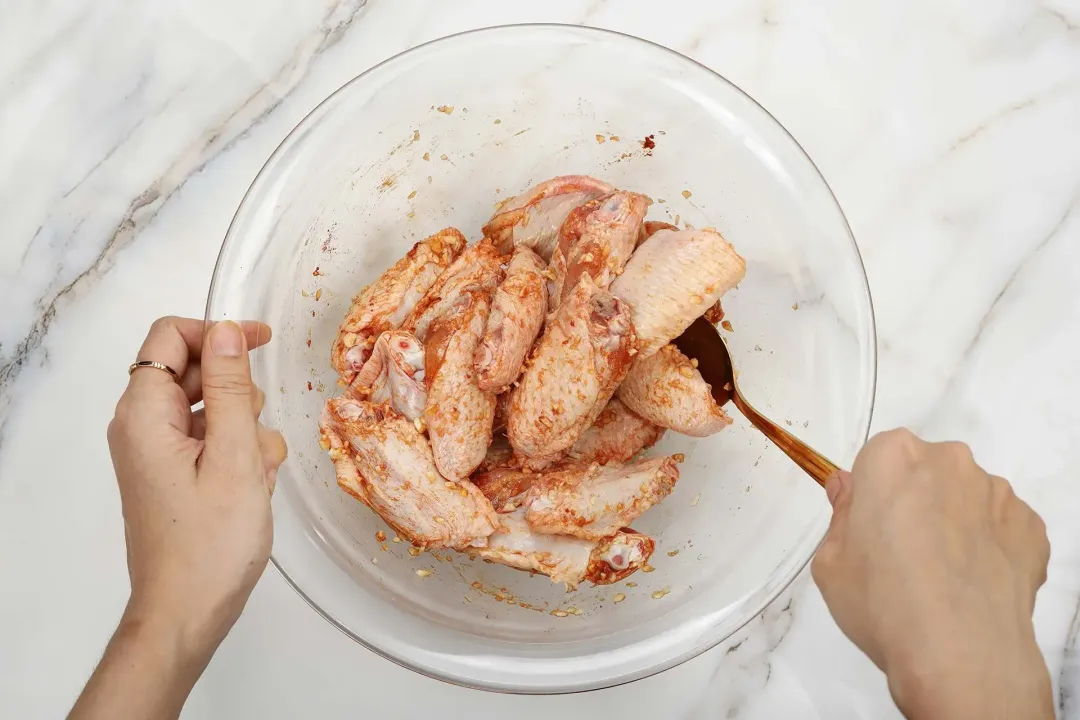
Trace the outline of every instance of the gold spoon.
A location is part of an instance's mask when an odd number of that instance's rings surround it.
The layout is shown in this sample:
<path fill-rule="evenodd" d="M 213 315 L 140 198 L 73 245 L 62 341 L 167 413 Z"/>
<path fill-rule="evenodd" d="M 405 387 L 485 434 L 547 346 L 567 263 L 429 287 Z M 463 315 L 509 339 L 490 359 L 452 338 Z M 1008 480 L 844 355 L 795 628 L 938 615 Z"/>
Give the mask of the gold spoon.
<path fill-rule="evenodd" d="M 699 371 L 705 381 L 711 385 L 713 398 L 718 405 L 723 407 L 730 399 L 753 426 L 762 432 L 802 469 L 823 486 L 828 478 L 838 471 L 838 467 L 819 453 L 761 414 L 746 401 L 738 387 L 726 342 L 714 326 L 703 318 L 697 318 L 685 332 L 673 341 L 680 351 L 689 358 L 697 360 Z"/>

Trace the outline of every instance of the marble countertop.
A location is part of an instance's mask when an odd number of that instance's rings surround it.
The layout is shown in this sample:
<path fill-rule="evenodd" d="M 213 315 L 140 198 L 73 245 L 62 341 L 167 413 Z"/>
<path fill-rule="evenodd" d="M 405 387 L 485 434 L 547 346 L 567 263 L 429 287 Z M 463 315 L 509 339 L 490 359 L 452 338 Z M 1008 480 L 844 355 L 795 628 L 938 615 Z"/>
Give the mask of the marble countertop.
<path fill-rule="evenodd" d="M 617 29 L 667 45 L 719 71 L 768 108 L 807 149 L 835 190 L 863 253 L 877 309 L 880 372 L 875 428 L 904 424 L 933 439 L 967 440 L 981 464 L 1012 480 L 1018 493 L 1045 517 L 1053 549 L 1049 577 L 1035 608 L 1038 638 L 1049 663 L 1060 717 L 1080 718 L 1080 537 L 1075 530 L 1080 511 L 1080 381 L 1075 370 L 1080 313 L 1080 6 L 1073 0 L 860 1 L 706 0 L 557 0 L 545 3 L 415 0 L 170 0 L 159 2 L 66 0 L 8 5 L 0 26 L 0 544 L 0 717 L 60 717 L 85 681 L 121 612 L 127 591 L 120 510 L 104 436 L 129 363 L 149 323 L 163 313 L 200 316 L 220 240 L 249 182 L 284 135 L 325 96 L 367 67 L 420 42 L 470 28 L 511 22 L 556 21 Z M 381 717 L 495 718 L 592 717 L 602 710 L 624 718 L 896 718 L 882 675 L 841 635 L 805 574 L 759 618 L 721 647 L 668 673 L 620 688 L 577 696 L 529 698 L 483 694 L 421 678 L 367 652 L 320 619 L 271 569 L 190 699 L 185 718 Z"/>

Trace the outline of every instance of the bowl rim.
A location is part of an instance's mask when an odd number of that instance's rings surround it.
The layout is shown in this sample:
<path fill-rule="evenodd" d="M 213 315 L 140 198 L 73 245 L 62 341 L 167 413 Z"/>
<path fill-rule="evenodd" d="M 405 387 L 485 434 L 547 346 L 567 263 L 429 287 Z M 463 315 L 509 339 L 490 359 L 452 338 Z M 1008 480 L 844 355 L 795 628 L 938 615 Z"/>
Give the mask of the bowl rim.
<path fill-rule="evenodd" d="M 523 29 L 569 31 L 635 42 L 693 65 L 720 80 L 752 103 L 783 132 L 807 160 L 836 207 L 859 268 L 868 310 L 869 354 L 868 359 L 870 401 L 863 426 L 858 433 L 863 444 L 868 438 L 875 408 L 878 374 L 876 316 L 871 292 L 862 255 L 843 209 L 832 188 L 811 156 L 788 129 L 766 108 L 739 86 L 703 63 L 659 43 L 624 32 L 582 24 L 544 22 L 491 25 L 453 33 L 417 44 L 380 61 L 350 79 L 319 102 L 287 133 L 262 165 L 247 189 L 231 220 L 214 266 L 206 303 L 205 322 L 213 322 L 210 313 L 221 264 L 237 221 L 268 167 L 275 163 L 282 151 L 321 109 L 350 87 L 386 66 L 431 47 L 477 35 L 486 35 Z M 313 610 L 339 631 L 368 650 L 397 665 L 437 681 L 466 688 L 502 694 L 523 695 L 553 695 L 576 694 L 616 687 L 650 677 L 679 666 L 717 647 L 738 633 L 775 601 L 801 575 L 820 547 L 825 535 L 824 529 L 811 553 L 791 566 L 788 574 L 763 596 L 746 618 L 725 634 L 675 657 L 628 676 L 571 688 L 527 687 L 508 687 L 471 682 L 416 665 L 360 637 L 327 612 L 302 589 L 276 559 L 271 548 L 269 561 L 284 580 Z"/>

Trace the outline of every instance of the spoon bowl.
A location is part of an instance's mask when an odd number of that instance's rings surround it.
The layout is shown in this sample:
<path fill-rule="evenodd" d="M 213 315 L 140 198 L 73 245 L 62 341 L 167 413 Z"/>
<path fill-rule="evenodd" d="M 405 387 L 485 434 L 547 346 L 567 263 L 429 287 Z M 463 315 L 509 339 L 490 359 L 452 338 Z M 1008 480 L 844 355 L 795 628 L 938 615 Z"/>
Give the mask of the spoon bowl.
<path fill-rule="evenodd" d="M 697 368 L 706 382 L 710 384 L 714 400 L 721 408 L 731 400 L 753 426 L 762 432 L 802 469 L 823 487 L 828 478 L 838 471 L 838 466 L 763 415 L 747 402 L 739 390 L 737 378 L 726 342 L 713 324 L 701 316 L 691 324 L 684 333 L 673 341 L 677 348 L 686 356 L 697 361 Z"/>

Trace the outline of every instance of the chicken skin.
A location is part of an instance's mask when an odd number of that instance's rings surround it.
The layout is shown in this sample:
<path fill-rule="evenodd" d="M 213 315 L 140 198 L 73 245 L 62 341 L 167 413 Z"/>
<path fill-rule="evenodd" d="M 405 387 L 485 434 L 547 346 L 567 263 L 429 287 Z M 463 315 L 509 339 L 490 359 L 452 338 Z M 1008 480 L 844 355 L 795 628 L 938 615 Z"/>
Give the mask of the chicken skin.
<path fill-rule="evenodd" d="M 496 406 L 493 424 L 493 433 L 505 433 L 508 424 L 509 410 L 511 396 L 511 392 L 507 391 L 496 396 Z"/>
<path fill-rule="evenodd" d="M 640 246 L 643 242 L 660 230 L 668 230 L 679 231 L 678 226 L 662 221 L 645 221 L 642 225 L 640 233 L 636 242 L 636 246 Z"/>
<path fill-rule="evenodd" d="M 567 460 L 572 462 L 609 464 L 627 462 L 641 451 L 654 445 L 663 435 L 665 430 L 631 411 L 617 396 L 628 380 L 624 380 L 616 394 L 608 403 L 591 427 L 586 430 L 569 450 Z M 630 367 L 632 373 L 636 363 Z"/>
<path fill-rule="evenodd" d="M 544 262 L 529 248 L 520 246 L 515 249 L 506 271 L 505 278 L 494 293 L 491 310 L 484 335 L 476 351 L 475 361 L 479 387 L 483 390 L 495 392 L 505 389 L 519 375 L 524 358 L 539 334 L 544 318 L 547 302 L 547 289 L 543 274 L 546 268 Z"/>
<path fill-rule="evenodd" d="M 693 363 L 674 344 L 667 344 L 652 356 L 637 358 L 617 392 L 617 396 L 629 409 L 649 422 L 685 435 L 703 437 L 717 433 L 732 424 L 732 420 L 714 400 L 711 389 Z"/>
<path fill-rule="evenodd" d="M 355 396 L 379 404 L 389 402 L 397 412 L 412 421 L 421 416 L 427 402 L 427 394 L 424 369 L 424 347 L 411 333 L 398 330 L 384 332 L 376 342 L 371 356 L 356 376 L 351 387 Z"/>
<path fill-rule="evenodd" d="M 510 512 L 520 506 L 524 496 L 541 475 L 535 472 L 524 470 L 509 464 L 491 466 L 477 472 L 471 477 L 471 481 L 492 504 L 496 511 L 502 513 Z"/>
<path fill-rule="evenodd" d="M 572 535 L 589 541 L 611 536 L 640 516 L 651 507 L 665 498 L 672 491 L 679 476 L 678 464 L 680 455 L 644 459 L 625 465 L 603 465 L 575 466 L 562 471 L 542 474 L 524 495 L 520 504 L 527 508 L 525 518 L 531 529 L 544 534 Z"/>
<path fill-rule="evenodd" d="M 638 246 L 657 232 L 661 230 L 668 230 L 677 231 L 680 229 L 675 225 L 660 221 L 645 221 L 643 225 L 637 241 Z M 715 325 L 723 321 L 724 313 L 719 299 L 702 315 L 710 322 Z"/>
<path fill-rule="evenodd" d="M 484 459 L 474 472 L 481 473 L 497 468 L 511 467 L 515 466 L 515 462 L 512 449 L 505 435 L 494 435 L 491 443 L 487 449 Z"/>
<path fill-rule="evenodd" d="M 615 191 L 614 187 L 588 176 L 559 176 L 541 183 L 527 190 L 502 206 L 483 229 L 485 237 L 489 237 L 504 254 L 508 253 L 516 246 L 524 246 L 533 250 L 546 262 L 550 260 L 559 229 L 571 211 L 589 200 L 607 195 Z"/>
<path fill-rule="evenodd" d="M 524 511 L 520 510 L 499 516 L 504 528 L 488 537 L 488 546 L 469 552 L 480 558 L 519 569 L 536 572 L 549 576 L 553 582 L 565 584 L 568 591 L 574 590 L 584 580 L 597 585 L 619 582 L 646 564 L 656 545 L 651 538 L 632 531 L 620 531 L 612 537 L 592 541 L 566 536 L 537 534 L 524 520 Z"/>
<path fill-rule="evenodd" d="M 448 310 L 465 291 L 473 287 L 480 288 L 488 293 L 492 292 L 502 280 L 503 274 L 502 264 L 503 258 L 489 241 L 483 240 L 466 248 L 457 258 L 431 285 L 410 311 L 401 324 L 401 329 L 412 333 L 425 344 L 430 324 Z"/>
<path fill-rule="evenodd" d="M 399 415 L 389 405 L 338 397 L 328 399 L 320 422 L 321 444 L 328 449 L 337 471 L 338 482 L 344 490 L 369 506 L 403 537 L 418 547 L 459 549 L 486 546 L 488 537 L 502 525 L 489 501 L 470 482 L 454 483 L 439 475 L 428 442 L 410 421 Z"/>
<path fill-rule="evenodd" d="M 607 289 L 616 276 L 621 273 L 634 250 L 650 200 L 642 195 L 621 190 L 608 196 L 590 201 L 572 211 L 559 230 L 558 241 L 552 256 L 550 271 L 552 277 L 550 295 L 548 303 L 549 311 L 554 311 L 577 284 L 582 274 L 588 274 L 600 289 Z"/>
<path fill-rule="evenodd" d="M 702 315 L 726 292 L 736 285 L 745 276 L 745 262 L 718 232 L 708 229 L 679 230 L 660 230 L 639 246 L 627 264 L 623 273 L 612 282 L 610 290 L 632 308 L 632 317 L 639 341 L 638 350 L 642 356 L 650 356 L 683 332 L 694 320 Z"/>
<path fill-rule="evenodd" d="M 331 355 L 331 364 L 345 382 L 350 385 L 368 358 L 377 339 L 384 331 L 397 328 L 418 302 L 465 247 L 466 241 L 463 235 L 454 228 L 447 228 L 416 244 L 404 257 L 356 295 L 333 344 Z"/>
<path fill-rule="evenodd" d="M 333 344 L 331 361 L 346 392 L 326 401 L 320 421 L 320 444 L 333 461 L 338 486 L 379 515 L 404 539 L 421 548 L 456 550 L 490 562 L 545 575 L 572 590 L 585 581 L 598 585 L 617 582 L 648 565 L 656 541 L 628 527 L 675 489 L 682 454 L 640 458 L 668 429 L 700 438 L 732 424 L 693 362 L 672 343 L 699 316 L 716 323 L 723 317 L 719 299 L 745 275 L 745 262 L 719 232 L 644 220 L 652 200 L 584 175 L 566 175 L 545 180 L 503 204 L 483 228 L 483 238 L 470 245 L 462 233 L 449 227 L 415 245 L 408 254 L 356 295 Z"/>
<path fill-rule="evenodd" d="M 529 469 L 540 469 L 559 459 L 596 419 L 629 369 L 636 340 L 628 306 L 612 294 L 597 287 L 586 273 L 553 317 L 537 344 L 517 387 L 511 394 L 507 433 L 514 451 Z"/>
<path fill-rule="evenodd" d="M 427 403 L 423 413 L 423 421 L 427 428 L 436 465 L 443 476 L 451 480 L 464 480 L 483 460 L 491 441 L 496 402 L 496 396 L 478 388 L 473 359 L 487 320 L 490 305 L 488 292 L 473 285 L 462 293 L 429 327 L 425 349 L 424 365 L 427 385 Z"/>

